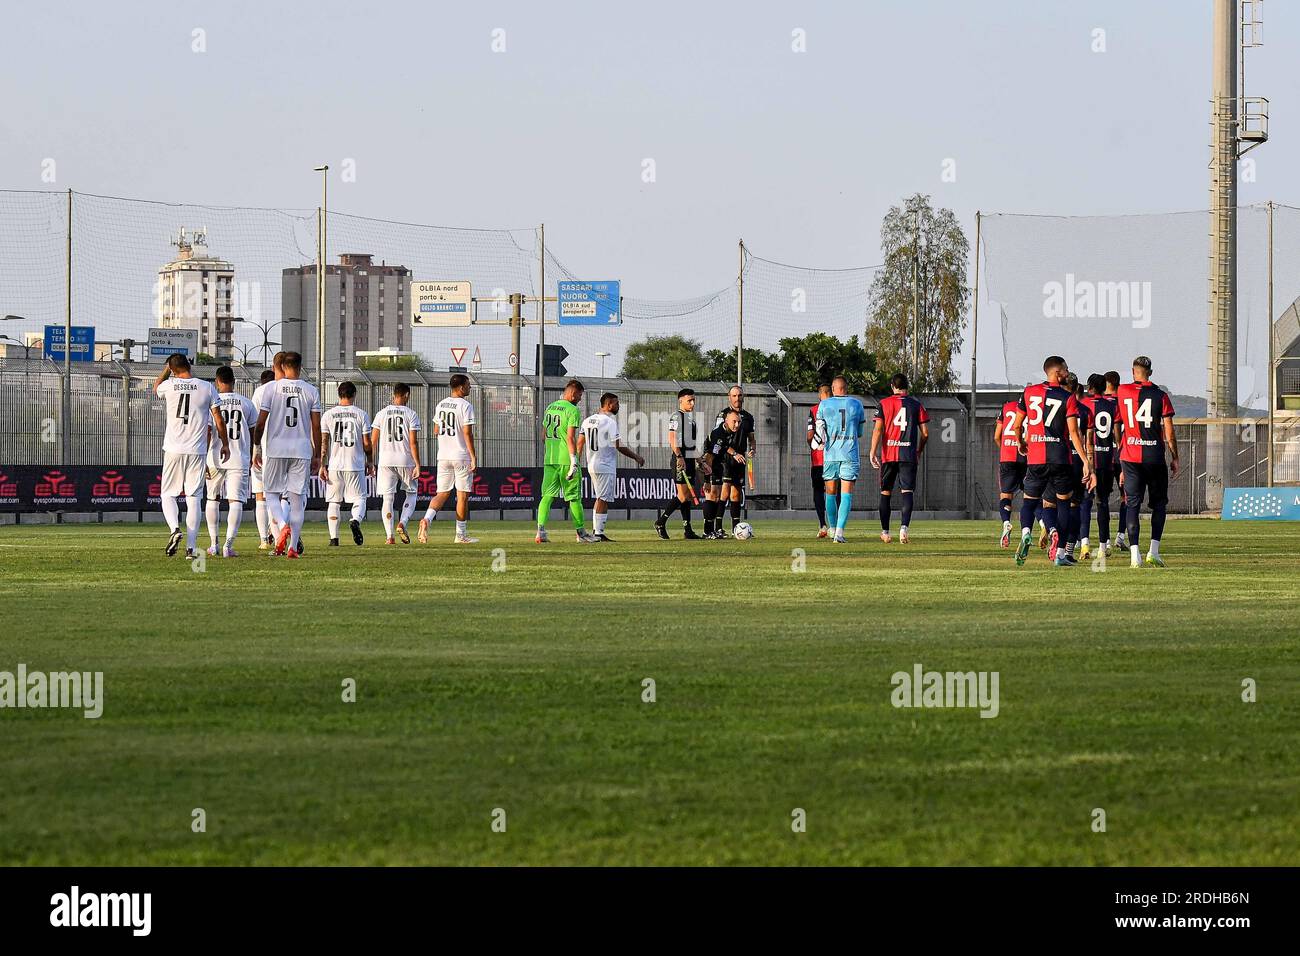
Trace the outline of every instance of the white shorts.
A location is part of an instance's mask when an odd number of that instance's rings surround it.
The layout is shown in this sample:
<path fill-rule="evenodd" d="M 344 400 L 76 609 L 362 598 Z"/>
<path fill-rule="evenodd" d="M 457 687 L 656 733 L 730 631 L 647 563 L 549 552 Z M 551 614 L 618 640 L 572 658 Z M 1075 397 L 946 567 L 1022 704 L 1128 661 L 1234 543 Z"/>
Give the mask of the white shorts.
<path fill-rule="evenodd" d="M 310 459 L 267 458 L 263 464 L 263 482 L 265 491 L 271 493 L 290 494 L 294 493 L 306 496 L 308 492 L 310 465 Z"/>
<path fill-rule="evenodd" d="M 414 493 L 416 489 L 416 482 L 412 475 L 413 467 L 402 467 L 382 466 L 377 469 L 377 494 L 381 496 L 395 493 L 399 489 L 408 493 Z"/>
<path fill-rule="evenodd" d="M 246 502 L 249 496 L 249 473 L 241 469 L 218 469 L 216 479 L 207 479 L 206 488 L 206 495 L 209 500 L 222 499 L 229 501 Z"/>
<path fill-rule="evenodd" d="M 610 503 L 617 499 L 617 472 L 589 472 L 594 498 Z"/>
<path fill-rule="evenodd" d="M 171 497 L 183 495 L 197 498 L 201 500 L 206 480 L 206 456 L 164 452 L 161 495 Z"/>
<path fill-rule="evenodd" d="M 251 466 L 250 476 L 251 478 L 251 490 L 254 495 L 264 493 L 264 488 L 262 470 L 261 466 L 255 464 Z"/>
<path fill-rule="evenodd" d="M 441 494 L 455 490 L 459 492 L 470 492 L 472 488 L 473 473 L 470 468 L 468 461 L 438 460 L 437 465 L 437 493 Z"/>
<path fill-rule="evenodd" d="M 329 480 L 326 492 L 326 501 L 330 503 L 344 503 L 353 504 L 365 500 L 366 496 L 364 476 L 364 472 L 354 471 L 329 470 Z"/>

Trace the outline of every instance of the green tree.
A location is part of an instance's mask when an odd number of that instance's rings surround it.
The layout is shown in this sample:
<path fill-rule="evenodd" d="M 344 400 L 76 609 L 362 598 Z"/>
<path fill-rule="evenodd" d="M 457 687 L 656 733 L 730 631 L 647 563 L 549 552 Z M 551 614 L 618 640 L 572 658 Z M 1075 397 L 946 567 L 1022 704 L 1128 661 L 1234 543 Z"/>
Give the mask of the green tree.
<path fill-rule="evenodd" d="M 779 381 L 781 365 L 781 357 L 779 353 L 768 353 L 758 349 L 745 348 L 744 353 L 744 380 L 748 382 L 774 383 Z M 736 354 L 734 349 L 729 350 L 711 349 L 704 354 L 707 381 L 737 382 Z"/>
<path fill-rule="evenodd" d="M 902 206 L 891 206 L 882 223 L 880 240 L 885 263 L 872 282 L 865 344 L 875 357 L 876 367 L 889 375 L 896 371 L 908 372 L 915 390 L 948 391 L 957 383 L 952 361 L 963 340 L 963 328 L 969 295 L 966 275 L 969 244 L 951 209 L 933 209 L 929 196 L 917 193 L 905 200 Z M 919 320 L 914 325 L 915 299 L 919 293 Z M 918 363 L 913 364 L 914 338 Z"/>
<path fill-rule="evenodd" d="M 857 394 L 870 394 L 877 386 L 879 379 L 876 370 L 875 357 L 859 344 L 858 337 L 853 335 L 846 343 L 827 333 L 818 332 L 801 337 L 782 338 L 779 343 L 781 351 L 780 367 L 773 379 L 788 389 L 814 392 L 819 384 L 827 382 L 836 375 L 844 375 L 848 382 L 849 390 Z"/>
<path fill-rule="evenodd" d="M 226 363 L 219 360 L 214 356 L 208 353 L 202 352 L 197 352 L 194 363 L 193 364 L 197 366 L 218 366 Z"/>
<path fill-rule="evenodd" d="M 410 371 L 433 372 L 438 371 L 425 359 L 421 356 L 408 355 L 389 358 L 374 356 L 365 357 L 357 362 L 357 367 L 362 370 L 385 371 Z"/>
<path fill-rule="evenodd" d="M 708 368 L 700 343 L 678 335 L 652 336 L 631 345 L 625 354 L 621 375 L 627 378 L 670 380 L 705 380 L 709 379 Z"/>

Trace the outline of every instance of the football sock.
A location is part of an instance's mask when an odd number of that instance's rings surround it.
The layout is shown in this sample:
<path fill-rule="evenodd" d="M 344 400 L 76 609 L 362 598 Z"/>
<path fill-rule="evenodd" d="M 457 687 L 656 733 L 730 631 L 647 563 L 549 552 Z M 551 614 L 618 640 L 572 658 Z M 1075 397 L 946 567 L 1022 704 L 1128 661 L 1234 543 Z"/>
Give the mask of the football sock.
<path fill-rule="evenodd" d="M 1136 548 L 1140 540 L 1140 521 L 1139 508 L 1131 505 L 1126 508 L 1127 516 L 1127 523 L 1128 541 L 1131 548 Z"/>
<path fill-rule="evenodd" d="M 432 504 L 429 505 L 424 515 L 424 520 L 430 522 L 436 520 L 437 513 Z"/>
<path fill-rule="evenodd" d="M 883 532 L 888 532 L 890 527 L 891 505 L 891 495 L 887 495 L 882 492 L 879 497 L 879 512 L 881 528 Z"/>
<path fill-rule="evenodd" d="M 1130 545 L 1131 558 L 1134 563 L 1141 561 L 1141 554 L 1140 547 L 1135 544 Z"/>
<path fill-rule="evenodd" d="M 456 531 L 457 537 L 462 538 L 467 537 L 467 520 L 456 519 Z"/>
<path fill-rule="evenodd" d="M 714 527 L 714 502 L 710 499 L 706 499 L 702 506 L 702 510 L 704 518 L 704 533 L 707 535 L 712 534 Z"/>
<path fill-rule="evenodd" d="M 913 492 L 902 492 L 901 513 L 901 525 L 905 527 L 909 526 L 913 507 Z"/>
<path fill-rule="evenodd" d="M 1096 508 L 1098 535 L 1098 540 L 1104 544 L 1109 542 L 1110 522 L 1109 504 L 1107 500 L 1098 498 L 1096 504 Z"/>
<path fill-rule="evenodd" d="M 1086 541 L 1090 535 L 1092 519 L 1093 501 L 1091 497 L 1086 497 L 1081 504 L 1080 509 L 1080 526 L 1079 533 L 1081 541 Z"/>
<path fill-rule="evenodd" d="M 232 545 L 236 538 L 240 526 L 242 522 L 242 515 L 244 508 L 243 502 L 237 501 L 228 502 L 227 530 L 225 542 L 228 545 Z"/>
<path fill-rule="evenodd" d="M 1057 507 L 1050 507 L 1044 506 L 1042 509 L 1042 519 L 1045 527 L 1049 534 L 1054 530 L 1057 530 Z"/>
<path fill-rule="evenodd" d="M 730 504 L 730 509 L 731 525 L 734 531 L 734 529 L 741 519 L 741 501 L 733 500 Z"/>
<path fill-rule="evenodd" d="M 395 493 L 389 493 L 382 496 L 382 518 L 383 524 L 386 534 L 386 538 L 390 539 L 394 538 L 394 513 Z"/>
<path fill-rule="evenodd" d="M 826 507 L 824 485 L 818 481 L 814 481 L 813 495 L 814 499 L 814 504 L 820 527 L 826 527 Z"/>
<path fill-rule="evenodd" d="M 1035 522 L 1035 514 L 1038 508 L 1038 503 L 1036 500 L 1027 498 L 1022 501 L 1021 510 L 1021 521 L 1022 533 L 1026 535 L 1030 534 Z"/>
<path fill-rule="evenodd" d="M 585 520 L 581 500 L 577 499 L 569 502 L 568 503 L 575 530 L 581 532 L 585 527 Z"/>
<path fill-rule="evenodd" d="M 691 530 L 691 506 L 689 502 L 679 502 L 679 509 L 683 517 L 683 525 L 686 530 Z"/>
<path fill-rule="evenodd" d="M 829 526 L 833 529 L 838 528 L 838 495 L 826 494 L 824 500 L 826 512 L 829 522 Z"/>
<path fill-rule="evenodd" d="M 1159 539 L 1155 537 L 1152 537 L 1149 542 L 1149 553 L 1154 557 L 1159 557 Z"/>
<path fill-rule="evenodd" d="M 197 537 L 203 513 L 202 498 L 197 496 L 187 496 L 186 503 L 187 549 L 194 550 L 197 544 Z"/>
<path fill-rule="evenodd" d="M 1166 505 L 1162 504 L 1150 507 L 1150 536 L 1153 542 L 1161 538 L 1166 518 Z"/>
<path fill-rule="evenodd" d="M 1000 498 L 999 510 L 1004 529 L 1008 529 L 1011 525 L 1012 503 L 1012 499 Z"/>
<path fill-rule="evenodd" d="M 405 526 L 409 521 L 415 509 L 417 501 L 417 493 L 414 491 L 404 492 L 404 501 L 400 516 L 399 524 Z"/>
<path fill-rule="evenodd" d="M 166 521 L 171 531 L 177 531 L 180 525 L 179 510 L 179 504 L 176 496 L 168 496 L 164 495 L 161 499 L 162 510 Z"/>
<path fill-rule="evenodd" d="M 847 492 L 843 492 L 839 495 L 838 514 L 838 521 L 837 526 L 842 533 L 845 530 L 850 513 L 852 504 L 852 494 Z"/>
<path fill-rule="evenodd" d="M 327 523 L 328 533 L 331 540 L 338 540 L 339 535 L 340 505 L 338 502 L 329 502 L 327 510 Z"/>
<path fill-rule="evenodd" d="M 271 533 L 278 536 L 279 529 L 285 524 L 286 520 L 282 510 L 281 502 L 278 495 L 268 493 L 265 503 L 268 517 L 268 526 Z"/>
<path fill-rule="evenodd" d="M 1081 522 L 1081 509 L 1079 505 L 1075 504 L 1070 504 L 1068 515 L 1067 542 L 1076 542 L 1079 537 Z"/>
<path fill-rule="evenodd" d="M 550 512 L 553 499 L 553 496 L 543 496 L 539 504 L 537 515 L 537 524 L 539 529 L 544 529 Z"/>
<path fill-rule="evenodd" d="M 269 533 L 269 519 L 265 500 L 261 499 L 255 499 L 255 516 L 259 537 L 259 541 L 264 541 Z"/>
<path fill-rule="evenodd" d="M 605 528 L 608 516 L 608 513 L 593 512 L 593 525 L 596 534 L 600 535 L 604 533 Z"/>
<path fill-rule="evenodd" d="M 362 498 L 351 506 L 351 515 L 352 519 L 360 522 L 364 521 L 366 514 L 366 500 Z"/>
<path fill-rule="evenodd" d="M 301 530 L 304 524 L 307 498 L 305 494 L 290 492 L 288 496 L 289 502 L 289 510 L 288 517 L 291 533 L 292 547 L 298 550 L 301 542 Z"/>
<path fill-rule="evenodd" d="M 213 548 L 217 547 L 219 530 L 220 514 L 220 500 L 215 498 L 206 502 L 205 511 L 206 523 L 210 538 L 210 543 Z"/>

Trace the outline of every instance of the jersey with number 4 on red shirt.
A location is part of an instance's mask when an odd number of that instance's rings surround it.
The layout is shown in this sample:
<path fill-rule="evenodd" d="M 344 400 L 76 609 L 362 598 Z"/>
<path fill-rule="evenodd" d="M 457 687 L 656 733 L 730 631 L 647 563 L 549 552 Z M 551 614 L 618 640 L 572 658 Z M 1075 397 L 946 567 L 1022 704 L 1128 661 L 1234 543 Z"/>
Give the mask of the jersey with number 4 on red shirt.
<path fill-rule="evenodd" d="M 919 401 L 911 396 L 895 394 L 882 398 L 874 418 L 883 423 L 883 445 L 880 458 L 884 462 L 917 462 L 920 432 L 919 426 L 929 421 L 928 414 Z"/>
<path fill-rule="evenodd" d="M 1165 462 L 1165 444 L 1163 432 L 1163 419 L 1174 417 L 1174 410 L 1167 393 L 1149 381 L 1127 383 L 1120 386 L 1116 397 L 1120 424 L 1122 430 L 1120 458 L 1122 462 L 1153 464 L 1160 464 Z"/>
<path fill-rule="evenodd" d="M 1079 418 L 1079 409 L 1076 397 L 1063 387 L 1044 382 L 1026 387 L 1018 403 L 1018 409 L 1025 413 L 1025 428 L 1028 445 L 1028 465 L 1069 464 L 1069 418 Z"/>

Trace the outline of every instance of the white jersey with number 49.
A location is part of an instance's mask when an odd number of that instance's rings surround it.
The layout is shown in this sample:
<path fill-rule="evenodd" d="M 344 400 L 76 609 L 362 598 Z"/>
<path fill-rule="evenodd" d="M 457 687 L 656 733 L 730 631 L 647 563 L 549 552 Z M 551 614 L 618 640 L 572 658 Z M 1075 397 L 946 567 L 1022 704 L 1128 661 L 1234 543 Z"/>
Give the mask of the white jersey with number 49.
<path fill-rule="evenodd" d="M 166 427 L 163 450 L 168 453 L 203 456 L 207 453 L 213 406 L 217 404 L 217 392 L 211 383 L 194 377 L 172 377 L 160 382 L 156 389 L 156 395 L 164 400 L 166 412 Z"/>
<path fill-rule="evenodd" d="M 439 402 L 434 413 L 434 424 L 437 430 L 437 461 L 468 462 L 470 458 L 469 449 L 465 439 L 464 428 L 475 424 L 473 405 L 464 398 L 451 396 Z"/>
<path fill-rule="evenodd" d="M 366 462 L 363 438 L 368 437 L 371 429 L 371 424 L 367 413 L 354 405 L 340 405 L 328 409 L 321 418 L 321 432 L 330 439 L 328 471 L 364 471 Z"/>
<path fill-rule="evenodd" d="M 257 410 L 251 400 L 235 392 L 218 393 L 216 410 L 225 423 L 229 446 L 229 458 L 224 464 L 220 462 L 219 442 L 214 441 L 209 449 L 208 462 L 210 467 L 243 472 L 249 470 L 251 462 L 251 435 L 258 418 Z"/>
<path fill-rule="evenodd" d="M 267 384 L 259 399 L 259 410 L 268 412 L 264 436 L 265 457 L 281 459 L 311 459 L 313 455 L 312 412 L 320 413 L 322 409 L 319 393 L 313 385 L 300 379 L 285 378 Z"/>
<path fill-rule="evenodd" d="M 378 429 L 380 433 L 377 454 L 378 467 L 413 468 L 415 463 L 410 447 L 409 438 L 411 432 L 420 432 L 420 422 L 417 414 L 406 405 L 388 405 L 374 416 L 373 429 Z"/>
<path fill-rule="evenodd" d="M 595 473 L 611 473 L 617 471 L 617 448 L 616 444 L 620 437 L 617 419 L 609 414 L 598 412 L 585 419 L 581 425 L 581 431 L 585 439 L 588 471 Z"/>

